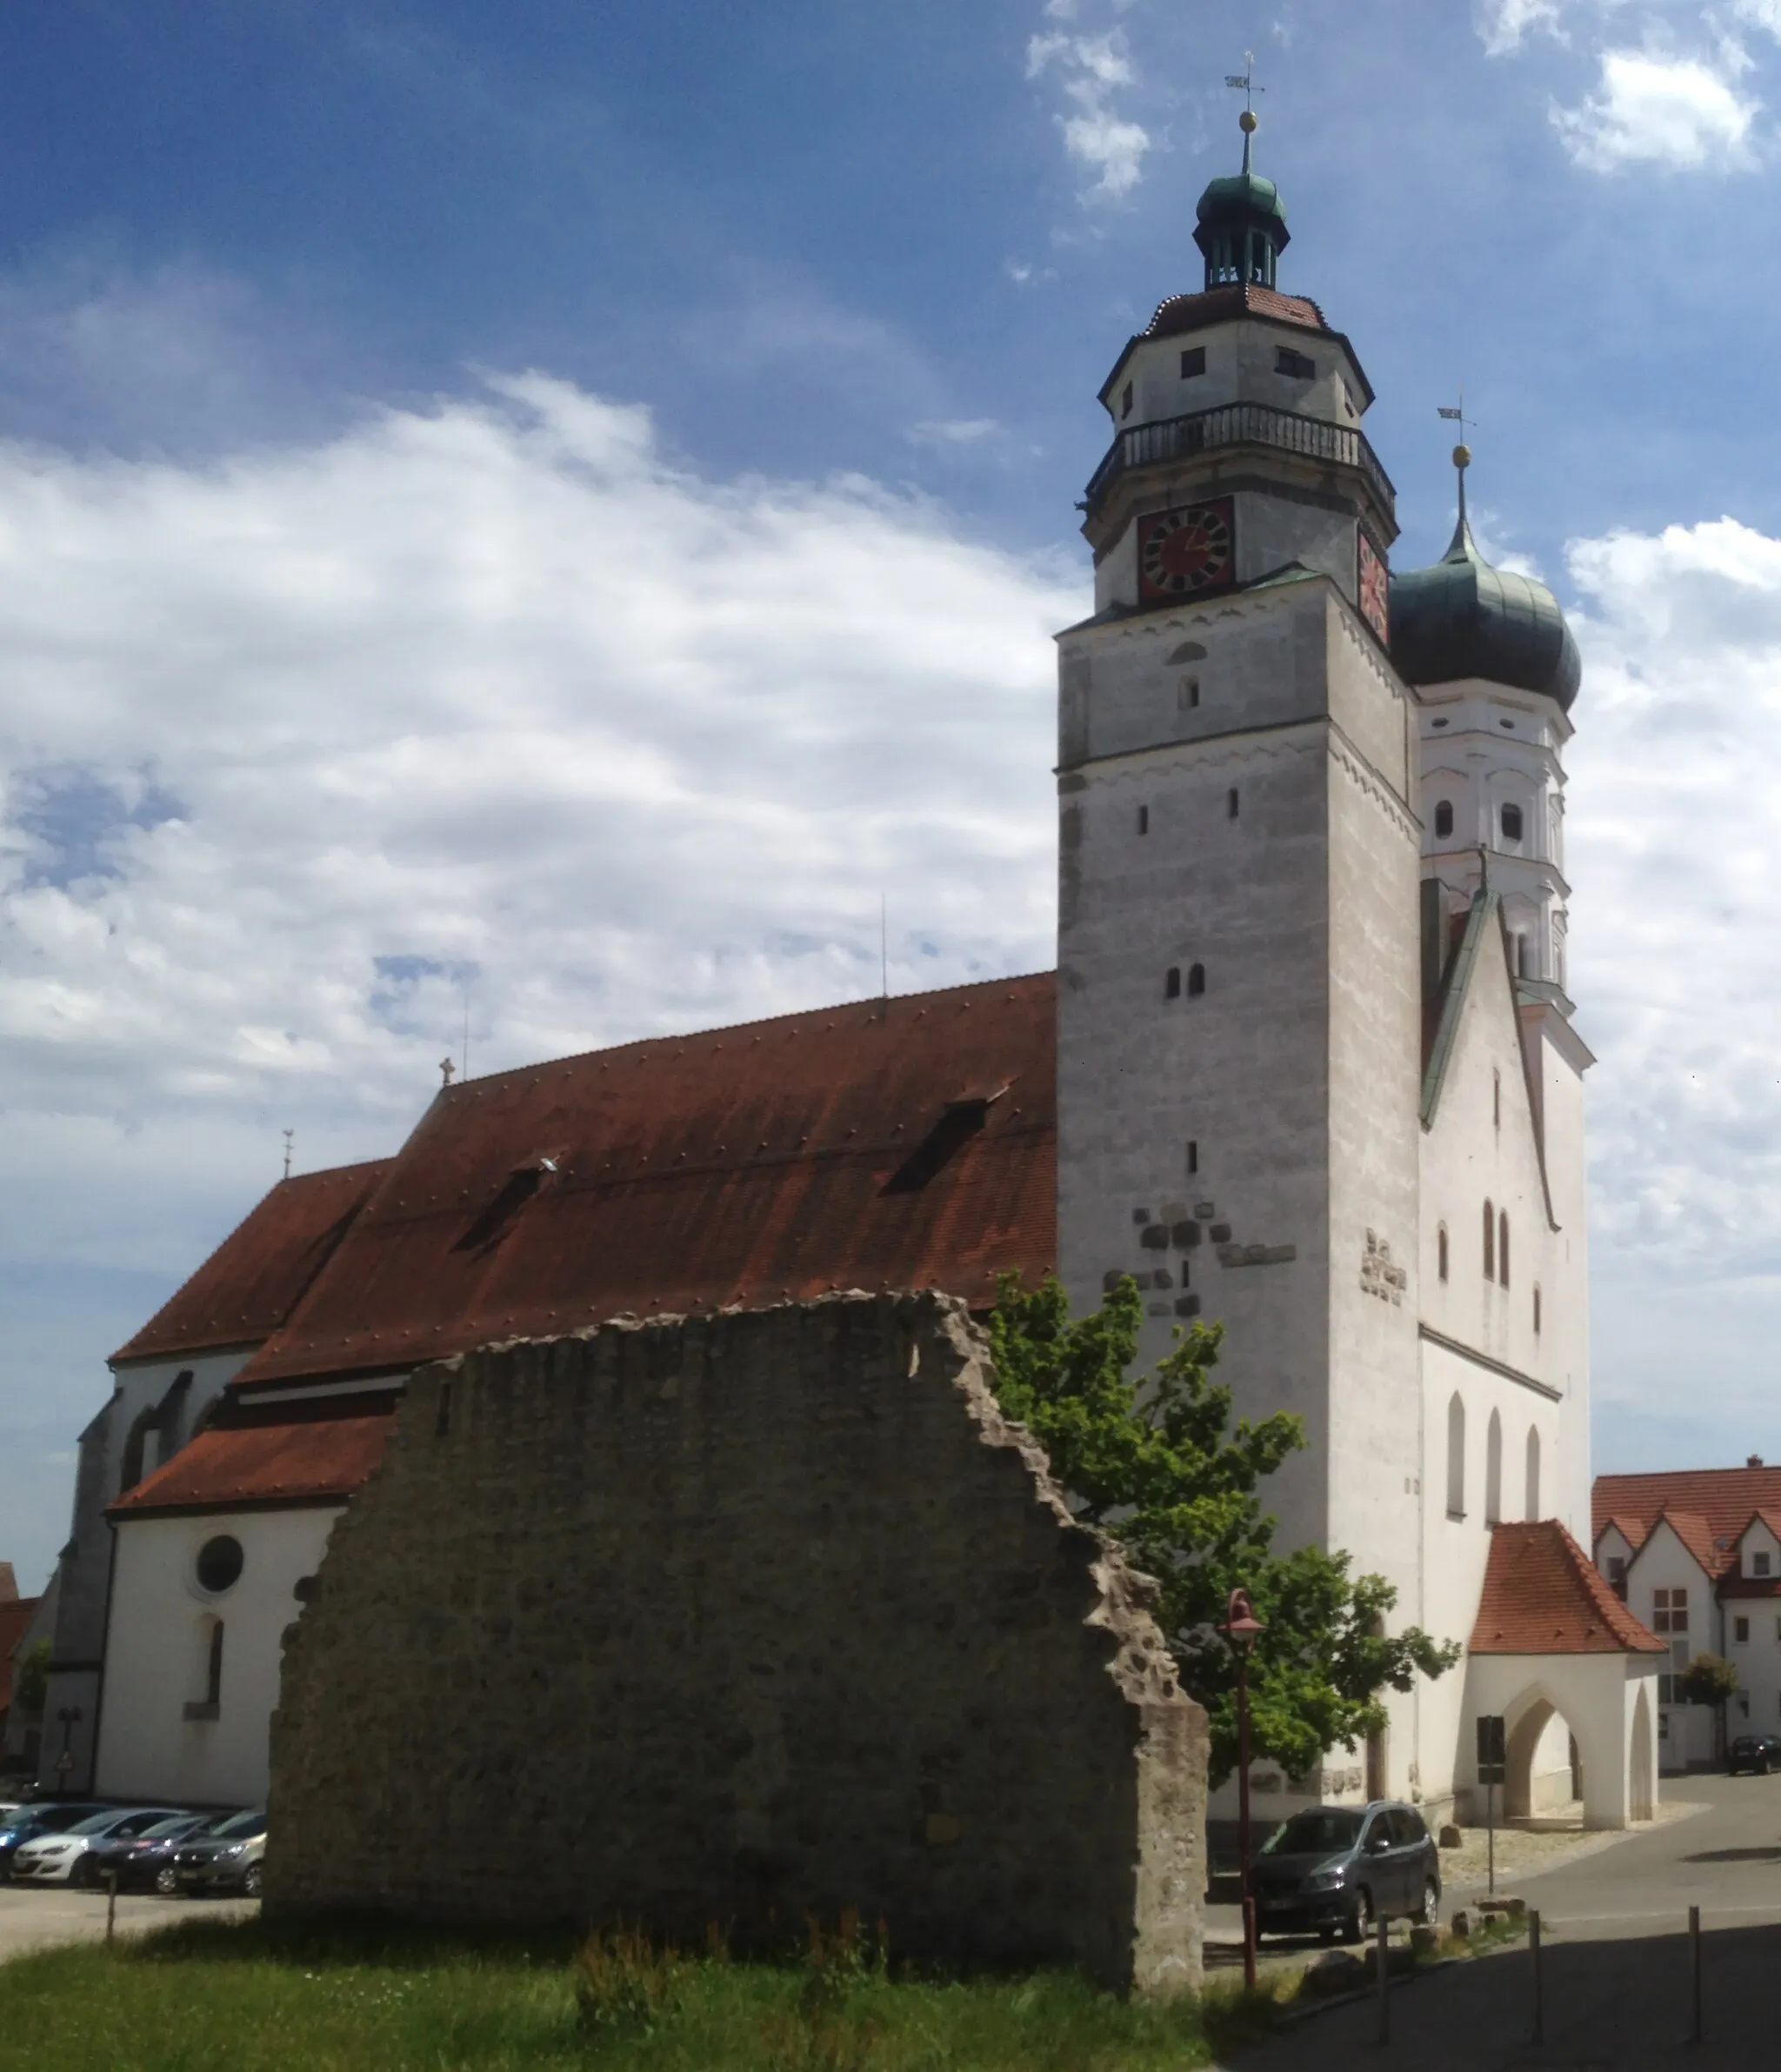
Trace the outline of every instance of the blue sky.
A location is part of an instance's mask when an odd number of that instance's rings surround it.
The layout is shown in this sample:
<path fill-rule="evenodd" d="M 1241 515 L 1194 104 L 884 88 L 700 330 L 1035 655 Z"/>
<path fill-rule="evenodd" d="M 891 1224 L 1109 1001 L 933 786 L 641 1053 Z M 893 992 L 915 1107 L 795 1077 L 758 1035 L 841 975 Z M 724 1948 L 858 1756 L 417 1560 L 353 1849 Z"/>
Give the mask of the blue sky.
<path fill-rule="evenodd" d="M 713 4 L 194 0 L 150 14 L 110 0 L 23 0 L 0 15 L 0 1553 L 39 1581 L 64 1530 L 71 1437 L 102 1398 L 109 1352 L 275 1177 L 285 1126 L 310 1166 L 391 1149 L 423 1104 L 470 998 L 477 1069 L 850 995 L 875 983 L 879 889 L 891 904 L 893 983 L 909 988 L 1051 961 L 1050 630 L 1079 610 L 1085 567 L 1072 505 L 1107 436 L 1093 395 L 1128 334 L 1197 276 L 1192 201 L 1237 155 L 1230 72 L 1257 52 L 1260 166 L 1281 182 L 1294 234 L 1282 276 L 1351 336 L 1379 395 L 1367 430 L 1399 488 L 1399 566 L 1433 557 L 1451 530 L 1450 432 L 1434 411 L 1464 385 L 1487 541 L 1555 583 L 1589 657 L 1571 764 L 1576 991 L 1595 1048 L 1598 1465 L 1704 1464 L 1781 1449 L 1766 1349 L 1781 1322 L 1781 1084 L 1770 1062 L 1781 982 L 1766 909 L 1781 684 L 1781 517 L 1769 436 L 1781 1 L 1492 0 L 1474 9 L 1360 0 L 1338 9 L 1105 0 Z"/>

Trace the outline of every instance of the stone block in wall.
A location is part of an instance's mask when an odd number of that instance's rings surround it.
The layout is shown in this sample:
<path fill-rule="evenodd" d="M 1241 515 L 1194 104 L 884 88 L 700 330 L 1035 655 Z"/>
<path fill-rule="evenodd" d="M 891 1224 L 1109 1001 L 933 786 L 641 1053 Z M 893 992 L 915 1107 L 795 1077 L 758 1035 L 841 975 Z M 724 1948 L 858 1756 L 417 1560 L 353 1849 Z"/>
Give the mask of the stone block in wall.
<path fill-rule="evenodd" d="M 995 1405 L 986 1340 L 952 1297 L 887 1294 L 651 1323 L 617 1322 L 573 1337 L 489 1348 L 417 1375 L 382 1467 L 337 1527 L 310 1601 L 288 1637 L 281 1703 L 274 1720 L 266 1909 L 274 1915 L 368 1909 L 438 1918 L 637 1922 L 697 1946 L 716 1922 L 744 1948 L 850 1906 L 888 1922 L 893 1949 L 920 1960 L 1076 1965 L 1108 1984 L 1158 1992 L 1199 1982 L 1207 1748 L 1204 1714 L 1180 1692 L 1144 1578 L 1104 1538 L 1072 1522 L 1038 1448 Z"/>

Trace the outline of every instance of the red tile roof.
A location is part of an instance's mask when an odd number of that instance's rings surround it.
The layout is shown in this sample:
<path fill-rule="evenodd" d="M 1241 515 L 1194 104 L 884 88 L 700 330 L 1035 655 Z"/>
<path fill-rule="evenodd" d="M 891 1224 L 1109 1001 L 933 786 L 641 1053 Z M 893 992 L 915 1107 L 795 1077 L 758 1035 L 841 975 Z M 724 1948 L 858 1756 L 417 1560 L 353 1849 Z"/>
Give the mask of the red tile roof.
<path fill-rule="evenodd" d="M 1584 1552 L 1559 1521 L 1498 1524 L 1492 1530 L 1484 1583 L 1470 1648 L 1473 1654 L 1665 1653 L 1667 1644 L 1649 1631 L 1617 1597 Z"/>
<path fill-rule="evenodd" d="M 1636 1548 L 1643 1544 L 1660 1513 L 1667 1508 L 1701 1521 L 1714 1557 L 1708 1572 L 1716 1574 L 1731 1558 L 1730 1546 L 1723 1550 L 1717 1544 L 1723 1538 L 1733 1547 L 1754 1513 L 1767 1507 L 1781 1513 L 1781 1467 L 1744 1467 L 1724 1469 L 1685 1470 L 1597 1476 L 1593 1492 L 1594 1536 L 1597 1540 L 1612 1518 Z"/>
<path fill-rule="evenodd" d="M 167 1358 L 263 1341 L 279 1327 L 317 1276 L 391 1162 L 384 1160 L 300 1176 L 277 1183 L 152 1319 L 112 1356 L 115 1362 Z"/>
<path fill-rule="evenodd" d="M 114 1515 L 338 1497 L 358 1487 L 376 1459 L 389 1420 L 359 1416 L 364 1398 L 252 1409 L 262 1390 L 390 1372 L 508 1336 L 552 1336 L 618 1314 L 667 1314 L 816 1296 L 837 1287 L 937 1287 L 984 1303 L 1004 1269 L 1035 1281 L 1056 1263 L 1055 979 L 1046 973 L 897 1000 L 868 1002 L 690 1036 L 653 1040 L 466 1083 L 438 1096 L 290 1318 L 231 1384 L 219 1422 L 114 1508 Z M 353 1428 L 330 1438 L 323 1421 L 344 1414 Z"/>
<path fill-rule="evenodd" d="M 1730 1548 L 1720 1548 L 1704 1516 L 1666 1505 L 1645 1536 L 1646 1542 L 1661 1524 L 1667 1524 L 1710 1578 L 1722 1572 L 1728 1562 L 1734 1558 Z"/>
<path fill-rule="evenodd" d="M 1143 336 L 1151 338 L 1178 335 L 1245 315 L 1258 316 L 1321 330 L 1327 328 L 1321 308 L 1309 298 L 1288 296 L 1258 285 L 1235 283 L 1171 297 L 1160 304 Z"/>
<path fill-rule="evenodd" d="M 889 1001 L 875 1000 L 693 1036 L 655 1039 L 462 1083 L 438 1096 L 291 1319 L 250 1362 L 235 1385 L 399 1369 L 509 1336 L 550 1336 L 619 1313 L 666 1314 L 817 1296 L 837 1287 L 937 1288 L 985 1302 L 1001 1270 L 1040 1275 L 1056 1263 L 1055 979 L 1050 973 Z"/>
<path fill-rule="evenodd" d="M 20 1598 L 15 1594 L 0 1602 L 0 1716 L 3 1716 L 10 1702 L 14 1670 L 13 1655 L 27 1630 L 40 1600 L 34 1598 Z"/>
<path fill-rule="evenodd" d="M 381 1393 L 254 1411 L 226 1404 L 217 1422 L 203 1431 L 169 1462 L 110 1507 L 110 1516 L 301 1505 L 345 1498 L 363 1484 L 378 1462 L 395 1422 L 393 1396 Z"/>

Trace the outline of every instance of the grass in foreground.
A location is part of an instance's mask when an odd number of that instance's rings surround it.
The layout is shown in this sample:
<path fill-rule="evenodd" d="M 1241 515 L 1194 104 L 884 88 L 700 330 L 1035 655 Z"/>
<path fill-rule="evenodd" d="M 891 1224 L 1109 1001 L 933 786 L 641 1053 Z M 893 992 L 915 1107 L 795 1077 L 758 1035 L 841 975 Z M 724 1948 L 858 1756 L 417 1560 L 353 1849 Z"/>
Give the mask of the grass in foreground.
<path fill-rule="evenodd" d="M 41 1952 L 0 1967 L 0 2067 L 10 2072 L 534 2072 L 595 2065 L 609 2072 L 1185 2072 L 1270 2026 L 1274 2001 L 1216 1988 L 1202 2000 L 1154 2006 L 1124 2002 L 1066 1973 L 950 1981 L 898 1976 L 849 1925 L 836 1935 L 814 1932 L 802 1960 L 777 1965 L 732 1962 L 719 1948 L 695 1957 L 658 1952 L 640 1938 L 604 1935 L 577 1949 L 569 1939 L 499 1937 L 389 1928 L 285 1929 L 255 1922 L 184 1923 L 137 1941 Z"/>

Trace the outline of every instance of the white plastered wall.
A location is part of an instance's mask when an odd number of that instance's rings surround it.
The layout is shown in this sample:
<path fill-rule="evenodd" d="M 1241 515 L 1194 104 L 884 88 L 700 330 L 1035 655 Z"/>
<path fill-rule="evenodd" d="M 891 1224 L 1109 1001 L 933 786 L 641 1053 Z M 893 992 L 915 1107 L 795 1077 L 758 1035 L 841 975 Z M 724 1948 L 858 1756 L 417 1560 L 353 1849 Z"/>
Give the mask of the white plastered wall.
<path fill-rule="evenodd" d="M 1721 1649 L 1712 1583 L 1700 1563 L 1666 1521 L 1659 1520 L 1628 1566 L 1627 1602 L 1634 1616 L 1655 1631 L 1657 1591 L 1687 1590 L 1687 1633 L 1658 1634 L 1671 1642 L 1673 1659 L 1667 1663 L 1656 1657 L 1659 1669 L 1681 1669 L 1696 1655 Z M 1714 1760 L 1717 1723 L 1711 1707 L 1675 1705 L 1662 1707 L 1658 1728 L 1659 1769 L 1671 1773 Z"/>
<path fill-rule="evenodd" d="M 299 1614 L 296 1583 L 317 1571 L 339 1505 L 187 1516 L 126 1517 L 118 1522 L 97 1789 L 103 1796 L 220 1805 L 260 1803 L 267 1789 L 269 1722 L 278 1697 L 284 1629 Z M 211 1596 L 198 1585 L 194 1564 L 204 1542 L 224 1533 L 239 1541 L 244 1556 L 240 1579 L 228 1590 Z M 221 1697 L 216 1719 L 188 1719 L 186 1708 L 204 1699 L 210 1629 L 217 1618 L 224 1626 Z"/>
<path fill-rule="evenodd" d="M 1524 1656 L 1473 1655 L 1466 1664 L 1465 1706 L 1470 1716 L 1501 1716 L 1511 1742 L 1545 1710 L 1577 1739 L 1583 1771 L 1584 1826 L 1593 1829 L 1620 1829 L 1649 1813 L 1639 1802 L 1645 1778 L 1656 1793 L 1657 1656 L 1607 1653 Z M 1485 1789 L 1477 1781 L 1475 1745 L 1468 1753 L 1457 1783 L 1471 1817 L 1483 1818 Z M 1647 1768 L 1642 1771 L 1638 1740 L 1643 1738 Z M 1551 1728 L 1540 1736 L 1543 1749 L 1551 1737 Z"/>

